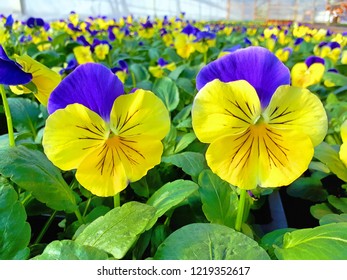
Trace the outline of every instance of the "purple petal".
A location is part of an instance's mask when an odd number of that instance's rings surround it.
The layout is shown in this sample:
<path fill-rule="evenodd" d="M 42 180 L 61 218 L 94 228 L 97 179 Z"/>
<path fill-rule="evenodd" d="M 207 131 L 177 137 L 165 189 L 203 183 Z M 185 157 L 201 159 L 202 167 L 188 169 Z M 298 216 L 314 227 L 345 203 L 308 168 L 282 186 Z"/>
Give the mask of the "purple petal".
<path fill-rule="evenodd" d="M 316 56 L 312 56 L 308 57 L 305 61 L 305 65 L 306 63 L 307 67 L 309 67 L 313 64 L 316 63 L 320 63 L 324 65 L 325 63 L 324 59 L 320 57 Z"/>
<path fill-rule="evenodd" d="M 337 42 L 329 42 L 328 45 L 330 48 L 332 50 L 336 48 L 341 48 L 341 45 Z"/>
<path fill-rule="evenodd" d="M 94 63 L 87 63 L 79 66 L 60 83 L 51 94 L 48 103 L 48 112 L 51 114 L 58 109 L 65 108 L 68 104 L 78 103 L 87 107 L 101 116 L 105 121 L 109 121 L 111 110 L 115 99 L 124 93 L 123 85 L 117 77 L 106 67 L 100 64 Z"/>
<path fill-rule="evenodd" d="M 295 46 L 300 45 L 304 40 L 304 39 L 300 37 L 301 38 L 297 38 L 294 43 Z"/>
<path fill-rule="evenodd" d="M 163 67 L 169 63 L 162 58 L 159 58 L 157 62 L 159 66 Z"/>
<path fill-rule="evenodd" d="M 6 53 L 2 46 L 0 44 L 0 84 L 9 85 L 17 85 L 26 84 L 30 82 L 33 76 L 29 73 L 24 72 L 21 68 L 21 66 L 9 58 Z"/>
<path fill-rule="evenodd" d="M 289 70 L 275 55 L 265 48 L 259 47 L 249 47 L 247 48 L 238 50 L 215 61 L 203 67 L 197 76 L 196 81 L 197 89 L 199 90 L 206 84 L 214 79 L 218 79 L 223 82 L 229 82 L 239 80 L 247 80 L 256 90 L 263 107 L 267 106 L 273 94 L 280 85 L 290 84 L 290 74 Z"/>

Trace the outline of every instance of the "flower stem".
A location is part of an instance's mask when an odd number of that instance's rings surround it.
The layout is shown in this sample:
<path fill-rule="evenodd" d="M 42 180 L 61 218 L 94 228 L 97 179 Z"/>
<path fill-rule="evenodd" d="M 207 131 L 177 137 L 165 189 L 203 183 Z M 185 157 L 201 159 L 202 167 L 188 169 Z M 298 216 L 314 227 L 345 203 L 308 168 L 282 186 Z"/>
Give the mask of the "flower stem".
<path fill-rule="evenodd" d="M 77 208 L 74 212 L 80 224 L 84 224 L 85 223 L 83 218 L 80 212 L 79 208 Z"/>
<path fill-rule="evenodd" d="M 136 88 L 136 78 L 134 73 L 133 72 L 132 70 L 131 73 L 132 80 L 133 86 L 133 88 Z"/>
<path fill-rule="evenodd" d="M 242 221 L 243 223 L 244 212 L 245 208 L 247 191 L 245 189 L 241 189 L 239 201 L 238 207 L 236 220 L 235 225 L 235 230 L 240 231 L 241 231 Z"/>
<path fill-rule="evenodd" d="M 40 243 L 41 240 L 46 232 L 48 228 L 51 224 L 57 213 L 57 211 L 54 211 L 46 222 L 44 226 L 39 234 L 36 239 L 33 245 L 35 245 L 39 243 Z"/>
<path fill-rule="evenodd" d="M 119 207 L 120 207 L 120 193 L 117 193 L 114 197 L 114 208 Z"/>
<path fill-rule="evenodd" d="M 14 147 L 15 145 L 14 132 L 13 127 L 11 114 L 6 95 L 3 85 L 0 85 L 0 91 L 3 103 L 4 110 L 6 118 L 7 124 L 9 141 L 9 145 L 10 147 Z"/>
<path fill-rule="evenodd" d="M 86 203 L 86 204 L 83 214 L 83 218 L 86 216 L 87 212 L 88 209 L 91 202 L 91 197 L 89 197 Z"/>
<path fill-rule="evenodd" d="M 204 63 L 206 66 L 207 62 L 207 50 L 204 54 Z"/>

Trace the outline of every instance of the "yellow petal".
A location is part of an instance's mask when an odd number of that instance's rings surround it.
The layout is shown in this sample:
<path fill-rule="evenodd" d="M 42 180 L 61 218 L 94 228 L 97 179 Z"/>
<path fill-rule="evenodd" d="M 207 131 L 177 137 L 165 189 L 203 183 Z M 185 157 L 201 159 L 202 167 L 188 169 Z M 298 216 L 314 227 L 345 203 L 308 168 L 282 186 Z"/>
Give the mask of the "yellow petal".
<path fill-rule="evenodd" d="M 192 121 L 194 130 L 199 140 L 205 143 L 210 143 L 219 137 L 227 135 L 240 133 L 246 130 L 260 115 L 261 107 L 258 96 L 254 88 L 247 82 L 243 80 L 225 83 L 215 79 L 204 86 L 198 93 L 195 98 L 192 109 Z"/>
<path fill-rule="evenodd" d="M 295 64 L 292 69 L 291 72 L 292 85 L 298 87 L 306 88 L 308 86 L 312 84 L 311 79 L 311 77 L 306 64 L 304 62 L 300 62 L 300 63 Z"/>
<path fill-rule="evenodd" d="M 127 77 L 127 73 L 124 71 L 118 71 L 114 74 L 120 79 L 120 81 L 124 84 Z"/>
<path fill-rule="evenodd" d="M 115 137 L 108 140 L 109 145 L 113 145 L 115 148 L 124 168 L 127 177 L 130 182 L 136 181 L 142 178 L 146 174 L 148 170 L 160 163 L 163 150 L 163 146 L 160 140 L 154 140 L 150 137 L 138 136 L 133 137 Z"/>
<path fill-rule="evenodd" d="M 286 129 L 289 130 L 295 130 L 303 134 L 306 134 L 311 140 L 314 146 L 315 146 L 322 142 L 327 132 L 328 124 L 326 112 L 319 98 L 309 90 L 285 85 L 279 87 L 274 94 L 268 106 L 263 114 L 266 123 L 267 123 L 273 127 L 282 130 Z"/>
<path fill-rule="evenodd" d="M 16 61 L 22 66 L 24 71 L 32 74 L 32 81 L 35 85 L 37 89 L 37 93 L 35 95 L 38 100 L 42 104 L 46 106 L 48 101 L 49 96 L 51 93 L 60 82 L 62 77 L 57 73 L 50 69 L 44 65 L 38 62 L 27 55 L 16 56 Z M 22 87 L 25 88 L 25 86 Z M 25 89 L 24 92 L 25 94 Z"/>
<path fill-rule="evenodd" d="M 90 48 L 90 46 L 78 46 L 74 48 L 73 51 L 74 54 L 78 63 L 78 64 L 82 64 L 90 62 L 94 62 Z"/>
<path fill-rule="evenodd" d="M 120 136 L 113 136 L 87 156 L 82 162 L 78 168 L 76 173 L 76 177 L 79 183 L 94 194 L 100 196 L 113 196 L 126 188 L 129 182 L 138 180 L 144 176 L 149 169 L 160 163 L 163 147 L 160 141 L 142 137 L 134 137 L 124 138 Z"/>
<path fill-rule="evenodd" d="M 170 129 L 170 119 L 168 111 L 162 101 L 155 95 L 152 92 L 139 89 L 133 93 L 119 96 L 115 101 L 110 115 L 111 129 L 115 135 L 119 135 L 125 137 L 133 136 L 152 137 L 153 140 L 159 140 L 163 139 Z"/>
<path fill-rule="evenodd" d="M 17 95 L 27 94 L 31 93 L 31 91 L 22 85 L 18 85 L 14 86 L 9 86 L 12 92 Z"/>
<path fill-rule="evenodd" d="M 158 65 L 156 66 L 149 66 L 149 71 L 153 76 L 157 78 L 161 78 L 164 74 L 164 70 Z"/>
<path fill-rule="evenodd" d="M 347 119 L 346 122 L 345 120 L 341 126 L 340 130 L 341 136 L 343 142 L 347 142 Z"/>
<path fill-rule="evenodd" d="M 43 145 L 45 153 L 52 162 L 62 170 L 68 170 L 77 168 L 83 159 L 92 151 L 104 143 L 105 139 L 107 139 L 109 132 L 103 119 L 97 114 L 81 104 L 72 104 L 63 109 L 58 110 L 48 117 L 44 131 L 43 140 Z"/>
<path fill-rule="evenodd" d="M 252 189 L 259 185 L 263 187 L 276 187 L 288 185 L 300 176 L 307 168 L 313 156 L 313 147 L 309 137 L 296 132 L 276 129 L 264 124 L 251 125 L 246 131 L 238 135 L 231 135 L 219 138 L 210 145 L 206 153 L 207 162 L 212 171 L 226 181 L 242 189 Z"/>
<path fill-rule="evenodd" d="M 125 171 L 118 154 L 114 148 L 110 148 L 105 142 L 103 145 L 96 148 L 85 158 L 79 166 L 76 173 L 76 178 L 82 186 L 98 196 L 112 196 L 125 189 L 128 184 L 127 175 L 126 177 Z"/>

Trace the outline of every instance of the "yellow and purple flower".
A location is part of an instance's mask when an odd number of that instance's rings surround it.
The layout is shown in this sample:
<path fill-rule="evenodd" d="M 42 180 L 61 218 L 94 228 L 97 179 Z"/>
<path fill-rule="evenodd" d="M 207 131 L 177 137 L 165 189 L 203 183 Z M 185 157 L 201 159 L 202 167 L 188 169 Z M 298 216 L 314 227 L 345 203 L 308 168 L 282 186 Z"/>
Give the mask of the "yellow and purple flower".
<path fill-rule="evenodd" d="M 319 83 L 322 79 L 325 69 L 325 62 L 323 58 L 315 56 L 310 56 L 303 62 L 296 63 L 293 67 L 291 71 L 292 85 L 295 86 L 305 88 L 312 85 Z"/>
<path fill-rule="evenodd" d="M 48 104 L 48 111 L 50 115 L 47 120 L 44 132 L 43 141 L 44 150 L 48 158 L 57 166 L 63 170 L 69 170 L 76 169 L 76 178 L 82 186 L 98 196 L 113 196 L 126 188 L 129 182 L 136 181 L 145 176 L 148 170 L 160 163 L 163 150 L 162 140 L 169 131 L 170 123 L 169 114 L 163 102 L 150 91 L 139 89 L 129 94 L 124 94 L 123 84 L 119 80 L 109 69 L 100 64 L 87 63 L 77 67 L 72 73 L 67 76 L 51 94 Z"/>
<path fill-rule="evenodd" d="M 23 70 L 22 66 L 9 58 L 6 53 L 2 46 L 0 44 L 0 84 L 9 85 L 20 85 L 29 83 L 32 79 L 32 74 L 28 73 Z"/>
<path fill-rule="evenodd" d="M 129 73 L 128 64 L 123 60 L 119 60 L 118 63 L 119 67 L 115 67 L 110 70 L 118 77 L 120 81 L 124 84 L 127 77 Z"/>
<path fill-rule="evenodd" d="M 201 31 L 196 33 L 196 39 L 194 40 L 195 44 L 195 48 L 198 52 L 202 53 L 206 53 L 207 52 L 209 48 L 214 47 L 216 43 L 216 34 L 211 32 L 205 31 Z"/>
<path fill-rule="evenodd" d="M 335 42 L 321 42 L 321 43 L 314 47 L 314 54 L 323 58 L 327 57 L 327 58 L 331 59 L 334 63 L 336 63 L 340 56 L 341 52 L 341 47 L 339 43 Z"/>
<path fill-rule="evenodd" d="M 253 189 L 258 186 L 265 187 L 276 187 L 290 184 L 306 170 L 313 156 L 315 146 L 319 144 L 325 137 L 328 125 L 326 113 L 320 99 L 308 90 L 290 86 L 290 74 L 288 69 L 275 55 L 265 48 L 257 47 L 250 47 L 242 50 L 238 50 L 215 61 L 203 67 L 197 76 L 196 80 L 198 92 L 195 98 L 192 109 L 192 118 L 193 128 L 197 137 L 201 142 L 210 144 L 206 153 L 207 162 L 212 171 L 226 181 L 242 189 Z"/>
<path fill-rule="evenodd" d="M 161 78 L 165 73 L 165 69 L 172 71 L 176 69 L 176 66 L 174 62 L 170 63 L 169 63 L 165 60 L 163 58 L 159 58 L 157 62 L 158 65 L 149 67 L 149 71 L 153 76 L 157 78 Z"/>
<path fill-rule="evenodd" d="M 12 92 L 18 95 L 33 93 L 40 103 L 46 106 L 50 94 L 59 83 L 61 79 L 60 75 L 55 72 L 44 65 L 38 62 L 27 55 L 23 55 L 21 56 L 15 55 L 15 62 L 9 58 L 0 44 L 0 84 L 9 85 Z"/>

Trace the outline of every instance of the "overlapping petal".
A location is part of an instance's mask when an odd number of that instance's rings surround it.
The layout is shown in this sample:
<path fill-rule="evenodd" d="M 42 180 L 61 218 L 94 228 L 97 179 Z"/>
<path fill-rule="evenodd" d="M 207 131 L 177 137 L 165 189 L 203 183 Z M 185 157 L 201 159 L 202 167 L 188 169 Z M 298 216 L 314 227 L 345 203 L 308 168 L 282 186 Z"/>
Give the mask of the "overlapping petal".
<path fill-rule="evenodd" d="M 322 142 L 327 132 L 328 126 L 327 116 L 326 115 L 325 110 L 319 98 L 308 90 L 300 88 L 288 86 L 280 86 L 273 96 L 268 107 L 266 109 L 263 114 L 268 124 L 277 129 L 285 130 L 295 130 L 301 133 L 309 136 L 314 146 L 315 146 Z"/>
<path fill-rule="evenodd" d="M 309 67 L 303 62 L 294 65 L 291 71 L 292 83 L 293 86 L 305 88 L 320 82 L 323 76 L 325 70 L 325 66 L 321 63 L 314 63 L 310 66 Z"/>
<path fill-rule="evenodd" d="M 72 104 L 63 109 L 57 110 L 55 113 L 50 115 L 47 119 L 43 137 L 43 144 L 44 150 L 48 158 L 57 166 L 63 170 L 69 170 L 77 168 L 89 153 L 98 147 L 102 145 L 109 135 L 109 130 L 103 119 L 97 114 L 81 104 Z"/>
<path fill-rule="evenodd" d="M 27 55 L 16 56 L 16 61 L 23 67 L 24 71 L 32 74 L 32 82 L 35 84 L 37 91 L 35 94 L 36 98 L 38 99 L 40 103 L 46 106 L 48 102 L 48 99 L 51 93 L 57 86 L 60 83 L 61 79 L 60 75 L 55 72 L 44 65 L 38 62 Z M 30 92 L 24 85 L 21 91 L 19 87 L 11 87 L 14 93 L 19 94 Z"/>
<path fill-rule="evenodd" d="M 65 108 L 68 104 L 78 103 L 83 105 L 100 115 L 105 121 L 108 121 L 110 117 L 110 113 L 115 99 L 124 93 L 123 85 L 117 77 L 106 67 L 100 64 L 91 63 L 87 63 L 79 66 L 60 83 L 52 93 L 49 99 L 48 106 L 48 112 L 51 114 L 58 109 Z"/>
<path fill-rule="evenodd" d="M 259 124 L 250 127 L 241 134 L 231 135 L 219 138 L 210 145 L 206 153 L 207 162 L 213 172 L 228 182 L 237 186 L 242 189 L 253 189 L 258 185 L 264 187 L 276 187 L 290 184 L 302 174 L 307 168 L 313 156 L 313 147 L 309 137 L 294 131 L 283 130 L 277 129 L 265 124 Z"/>
<path fill-rule="evenodd" d="M 128 183 L 127 177 L 119 155 L 117 153 L 115 148 L 110 148 L 106 143 L 92 150 L 92 151 L 83 161 L 79 166 L 76 172 L 76 178 L 80 184 L 97 196 L 112 196 L 118 193 L 127 187 Z"/>
<path fill-rule="evenodd" d="M 11 85 L 18 85 L 25 84 L 30 82 L 32 78 L 32 75 L 22 70 L 21 66 L 9 58 L 6 53 L 2 46 L 0 44 L 0 84 Z"/>
<path fill-rule="evenodd" d="M 170 119 L 168 112 L 162 101 L 151 92 L 139 89 L 133 93 L 121 96 L 116 99 L 113 106 L 111 114 L 111 129 L 115 134 L 123 137 L 136 136 L 140 135 L 143 137 L 151 137 L 154 139 L 163 139 L 168 132 L 169 131 Z"/>
<path fill-rule="evenodd" d="M 225 83 L 238 80 L 245 80 L 251 84 L 255 89 L 259 97 L 262 107 L 267 107 L 272 95 L 279 86 L 291 83 L 290 82 L 290 74 L 288 69 L 275 55 L 265 48 L 257 47 L 251 47 L 238 50 L 215 61 L 205 66 L 198 74 L 196 79 L 197 89 L 200 90 L 209 82 L 215 79 L 218 79 Z"/>
<path fill-rule="evenodd" d="M 260 102 L 257 94 L 254 88 L 246 81 L 242 80 L 228 83 L 224 83 L 216 79 L 206 84 L 196 95 L 193 105 L 192 114 L 193 128 L 199 140 L 206 143 L 210 143 L 220 137 L 225 135 L 242 133 L 260 116 L 261 110 Z"/>

